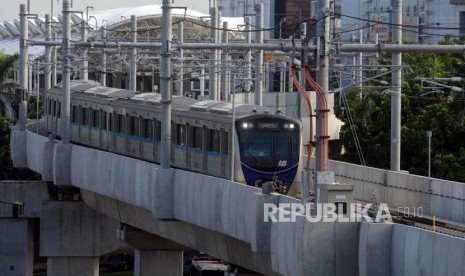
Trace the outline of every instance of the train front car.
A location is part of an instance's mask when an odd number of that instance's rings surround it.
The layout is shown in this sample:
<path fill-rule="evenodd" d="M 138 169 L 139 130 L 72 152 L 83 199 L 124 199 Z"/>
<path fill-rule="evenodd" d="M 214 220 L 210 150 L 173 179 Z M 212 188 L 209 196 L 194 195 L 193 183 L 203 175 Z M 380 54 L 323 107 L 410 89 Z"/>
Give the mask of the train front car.
<path fill-rule="evenodd" d="M 295 194 L 298 192 L 290 192 L 291 190 L 296 191 L 300 187 L 292 187 L 294 181 L 299 167 L 301 152 L 301 125 L 299 121 L 276 115 L 264 114 L 262 115 L 253 115 L 241 118 L 236 121 L 235 125 L 238 142 L 240 158 L 240 162 L 244 178 L 247 184 L 256 187 L 260 187 L 265 183 L 273 183 L 275 191 L 285 194 Z"/>

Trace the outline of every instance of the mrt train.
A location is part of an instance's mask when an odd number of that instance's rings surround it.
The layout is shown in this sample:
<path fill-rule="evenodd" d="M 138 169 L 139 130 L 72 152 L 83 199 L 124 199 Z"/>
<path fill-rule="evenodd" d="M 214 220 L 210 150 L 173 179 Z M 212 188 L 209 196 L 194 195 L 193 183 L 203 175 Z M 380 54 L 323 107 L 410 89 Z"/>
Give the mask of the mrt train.
<path fill-rule="evenodd" d="M 300 189 L 300 185 L 301 133 L 301 124 L 298 120 L 277 114 L 272 114 L 264 107 L 236 103 L 234 123 L 232 119 L 232 103 L 207 100 L 199 101 L 188 97 L 172 96 L 171 146 L 171 166 L 173 167 L 228 179 L 233 175 L 234 181 L 261 188 L 264 183 L 273 183 L 276 191 L 293 196 L 297 195 Z M 96 81 L 71 81 L 71 142 L 152 162 L 159 163 L 160 153 L 161 127 L 160 128 L 161 95 L 156 93 L 139 93 L 127 90 L 100 86 Z M 57 136 L 61 134 L 61 84 L 49 89 L 46 95 L 45 122 L 47 130 Z M 235 130 L 233 136 L 232 126 Z M 234 165 L 230 166 L 233 159 Z"/>

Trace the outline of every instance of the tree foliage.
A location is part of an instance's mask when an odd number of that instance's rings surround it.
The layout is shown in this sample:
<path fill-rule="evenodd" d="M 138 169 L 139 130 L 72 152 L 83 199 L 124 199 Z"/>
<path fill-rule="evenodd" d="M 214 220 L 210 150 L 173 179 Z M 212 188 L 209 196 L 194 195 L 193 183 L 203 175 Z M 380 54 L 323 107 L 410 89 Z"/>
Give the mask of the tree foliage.
<path fill-rule="evenodd" d="M 27 169 L 17 169 L 13 167 L 10 154 L 10 136 L 11 128 L 16 121 L 5 117 L 0 111 L 0 180 L 39 180 L 40 176 L 34 172 Z M 13 92 L 16 85 L 11 79 L 11 73 L 17 59 L 17 56 L 8 56 L 1 52 L 0 53 L 0 92 Z"/>
<path fill-rule="evenodd" d="M 465 117 L 465 96 L 463 92 L 455 92 L 446 87 L 438 91 L 432 91 L 422 84 L 418 77 L 436 78 L 449 78 L 453 76 L 465 77 L 465 64 L 463 55 L 445 54 L 403 54 L 404 82 L 402 91 L 401 168 L 415 174 L 427 175 L 428 169 L 428 144 L 427 131 L 432 131 L 432 176 L 457 181 L 465 182 Z M 345 122 L 340 135 L 346 151 L 342 156 L 342 160 L 355 163 L 360 163 L 351 128 L 356 130 L 367 165 L 381 168 L 388 169 L 390 161 L 390 129 L 391 97 L 389 92 L 376 90 L 364 90 L 361 98 L 359 91 L 355 90 L 346 95 L 348 107 L 336 106 L 336 112 L 341 120 Z M 447 38 L 442 44 L 463 44 L 463 41 Z M 347 107 L 353 115 L 353 125 L 349 123 Z M 448 86 L 456 86 L 461 84 L 444 82 Z M 390 57 L 384 56 L 385 61 Z"/>
<path fill-rule="evenodd" d="M 0 51 L 0 92 L 8 92 L 12 93 L 17 86 L 17 84 L 12 80 L 11 75 L 13 71 L 14 66 L 16 63 L 19 57 L 18 55 L 12 55 L 14 56 L 7 55 L 2 51 Z"/>

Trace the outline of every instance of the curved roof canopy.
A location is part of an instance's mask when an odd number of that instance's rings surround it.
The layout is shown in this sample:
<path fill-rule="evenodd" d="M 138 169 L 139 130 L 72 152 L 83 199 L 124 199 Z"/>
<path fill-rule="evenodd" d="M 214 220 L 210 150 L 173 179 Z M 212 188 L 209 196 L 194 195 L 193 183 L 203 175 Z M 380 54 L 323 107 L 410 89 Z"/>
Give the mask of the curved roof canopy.
<path fill-rule="evenodd" d="M 156 41 L 160 36 L 161 26 L 162 10 L 160 5 L 147 5 L 137 7 L 121 8 L 89 12 L 88 19 L 89 38 L 93 40 L 100 40 L 100 33 L 96 30 L 104 27 L 107 31 L 107 39 L 124 40 L 128 40 L 130 36 L 130 24 L 131 16 L 134 15 L 138 17 L 138 41 Z M 212 33 L 210 26 L 210 16 L 191 9 L 186 9 L 180 8 L 172 10 L 173 20 L 173 36 L 176 37 L 178 32 L 178 22 L 184 22 L 184 38 L 200 40 L 210 38 Z M 6 54 L 11 55 L 19 53 L 19 20 L 9 21 L 0 24 L 0 49 L 4 49 Z M 37 40 L 45 40 L 45 18 L 39 18 L 37 19 L 29 19 L 29 38 Z M 72 38 L 79 41 L 80 35 L 80 25 L 83 19 L 81 13 L 74 13 L 72 16 Z M 223 17 L 222 22 L 227 21 L 229 24 L 229 30 L 241 30 L 244 23 L 243 18 L 229 18 Z M 56 37 L 60 40 L 61 30 L 62 15 L 60 14 L 53 20 L 52 30 L 57 33 Z M 44 54 L 45 50 L 43 46 L 34 46 L 29 48 L 30 53 L 34 59 Z M 232 31 L 229 34 L 234 37 L 236 34 Z"/>

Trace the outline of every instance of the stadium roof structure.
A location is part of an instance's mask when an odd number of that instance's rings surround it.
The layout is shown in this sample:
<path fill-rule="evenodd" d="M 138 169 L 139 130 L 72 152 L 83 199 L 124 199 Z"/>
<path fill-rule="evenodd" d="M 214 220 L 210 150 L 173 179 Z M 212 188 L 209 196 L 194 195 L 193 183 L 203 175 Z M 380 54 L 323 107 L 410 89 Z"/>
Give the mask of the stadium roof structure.
<path fill-rule="evenodd" d="M 86 15 L 90 41 L 95 41 L 102 40 L 100 30 L 102 27 L 106 29 L 107 33 L 105 40 L 112 41 L 129 41 L 130 37 L 130 23 L 132 14 L 137 16 L 138 37 L 138 41 L 143 42 L 154 42 L 159 41 L 161 28 L 162 10 L 161 5 L 147 5 L 145 6 L 112 9 L 100 11 L 91 11 Z M 211 42 L 212 31 L 210 25 L 210 15 L 204 14 L 191 9 L 177 8 L 172 10 L 173 20 L 173 39 L 177 39 L 178 29 L 178 22 L 184 22 L 184 40 L 205 41 Z M 19 53 L 19 20 L 0 22 L 0 49 L 10 56 Z M 44 18 L 31 18 L 29 21 L 29 39 L 38 40 L 45 40 L 46 27 Z M 221 23 L 227 20 L 231 38 L 239 38 L 242 34 L 233 30 L 241 31 L 244 27 L 244 22 L 243 18 L 232 18 L 222 17 Z M 80 40 L 80 27 L 84 18 L 82 13 L 73 13 L 71 18 L 72 30 L 72 39 L 76 41 Z M 52 33 L 54 33 L 57 40 L 61 40 L 62 18 L 61 14 L 52 19 Z M 29 54 L 33 60 L 45 54 L 45 50 L 43 46 L 29 46 Z"/>

